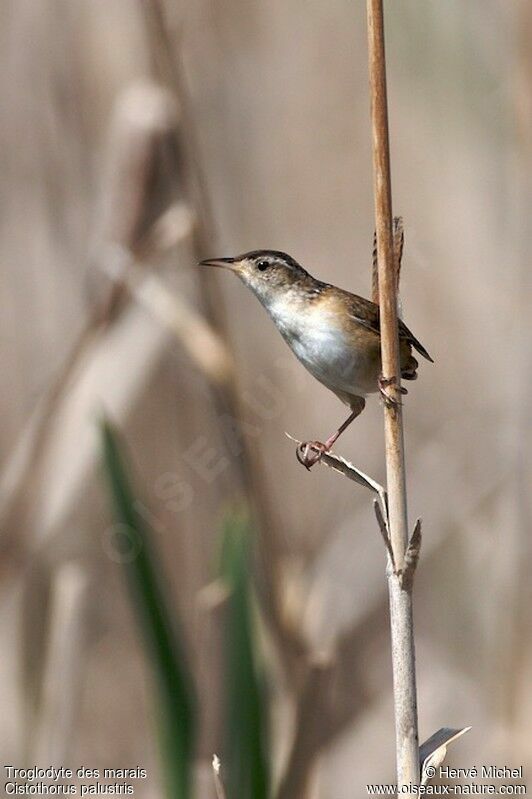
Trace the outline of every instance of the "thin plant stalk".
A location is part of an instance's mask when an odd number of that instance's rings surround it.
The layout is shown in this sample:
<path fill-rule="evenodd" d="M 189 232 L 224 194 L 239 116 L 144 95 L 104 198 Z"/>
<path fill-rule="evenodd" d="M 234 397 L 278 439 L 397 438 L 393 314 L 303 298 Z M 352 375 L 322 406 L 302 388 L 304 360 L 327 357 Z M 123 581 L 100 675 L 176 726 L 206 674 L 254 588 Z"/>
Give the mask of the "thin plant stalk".
<path fill-rule="evenodd" d="M 374 175 L 374 189 L 378 267 L 382 365 L 383 379 L 392 380 L 388 390 L 396 402 L 384 404 L 387 485 L 389 508 L 389 532 L 395 567 L 388 561 L 388 579 L 390 608 L 396 740 L 397 780 L 399 790 L 419 783 L 419 756 L 414 637 L 411 584 L 403 584 L 400 575 L 408 542 L 407 500 L 400 384 L 397 296 L 397 284 L 394 262 L 390 167 L 383 12 L 382 0 L 367 0 L 368 45 Z M 405 796 L 413 796 L 413 792 L 400 793 Z"/>

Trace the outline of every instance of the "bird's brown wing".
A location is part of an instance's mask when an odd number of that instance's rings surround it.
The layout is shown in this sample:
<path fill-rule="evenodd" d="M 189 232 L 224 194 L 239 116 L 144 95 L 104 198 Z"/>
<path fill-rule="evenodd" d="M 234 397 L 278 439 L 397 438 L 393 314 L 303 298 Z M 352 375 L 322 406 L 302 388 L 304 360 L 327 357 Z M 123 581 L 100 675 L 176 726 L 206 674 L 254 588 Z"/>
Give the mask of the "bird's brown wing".
<path fill-rule="evenodd" d="M 341 293 L 344 305 L 350 317 L 359 324 L 380 336 L 380 321 L 379 306 L 371 301 L 359 296 L 343 290 Z M 429 361 L 433 363 L 433 360 L 427 351 L 404 323 L 399 319 L 399 338 L 406 341 L 411 344 L 413 348 Z"/>

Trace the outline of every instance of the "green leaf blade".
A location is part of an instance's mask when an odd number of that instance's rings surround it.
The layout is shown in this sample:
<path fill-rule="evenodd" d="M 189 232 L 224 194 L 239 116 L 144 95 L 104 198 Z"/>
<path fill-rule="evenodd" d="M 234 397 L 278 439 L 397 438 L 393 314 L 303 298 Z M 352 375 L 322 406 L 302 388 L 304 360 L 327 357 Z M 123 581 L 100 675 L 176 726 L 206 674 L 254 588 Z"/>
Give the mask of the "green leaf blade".
<path fill-rule="evenodd" d="M 101 431 L 104 467 L 116 518 L 127 545 L 122 557 L 134 607 L 142 635 L 143 644 L 156 678 L 160 747 L 167 799 L 189 799 L 191 792 L 192 773 L 196 727 L 196 704 L 195 693 L 181 641 L 176 632 L 175 613 L 170 610 L 163 590 L 160 562 L 155 549 L 152 534 L 137 509 L 138 505 L 131 487 L 116 433 L 110 423 L 105 420 L 101 423 Z"/>
<path fill-rule="evenodd" d="M 234 515 L 227 520 L 224 532 L 222 555 L 222 574 L 231 592 L 230 596 L 225 639 L 226 711 L 226 755 L 228 796 L 240 799 L 266 799 L 269 794 L 270 779 L 267 734 L 267 700 L 264 681 L 257 662 L 257 652 L 252 591 L 249 578 L 251 529 L 245 517 Z"/>

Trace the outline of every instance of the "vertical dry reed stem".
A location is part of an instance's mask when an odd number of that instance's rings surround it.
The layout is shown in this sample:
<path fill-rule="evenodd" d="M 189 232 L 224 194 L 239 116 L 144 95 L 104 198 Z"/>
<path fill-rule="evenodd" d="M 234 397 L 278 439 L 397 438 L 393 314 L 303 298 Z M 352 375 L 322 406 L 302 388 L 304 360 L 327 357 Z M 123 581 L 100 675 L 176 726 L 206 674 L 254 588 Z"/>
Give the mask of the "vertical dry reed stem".
<path fill-rule="evenodd" d="M 390 387 L 398 403 L 386 403 L 384 407 L 386 462 L 390 536 L 396 566 L 401 569 L 408 542 L 407 504 L 406 491 L 402 415 L 400 403 L 400 379 L 397 302 L 397 285 L 394 266 L 390 167 L 383 12 L 382 0 L 367 0 L 369 71 L 373 148 L 375 210 L 376 223 L 383 378 L 396 378 Z M 397 775 L 398 786 L 417 784 L 419 780 L 419 755 L 412 603 L 411 589 L 401 585 L 389 562 L 388 577 L 390 605 L 396 739 Z"/>

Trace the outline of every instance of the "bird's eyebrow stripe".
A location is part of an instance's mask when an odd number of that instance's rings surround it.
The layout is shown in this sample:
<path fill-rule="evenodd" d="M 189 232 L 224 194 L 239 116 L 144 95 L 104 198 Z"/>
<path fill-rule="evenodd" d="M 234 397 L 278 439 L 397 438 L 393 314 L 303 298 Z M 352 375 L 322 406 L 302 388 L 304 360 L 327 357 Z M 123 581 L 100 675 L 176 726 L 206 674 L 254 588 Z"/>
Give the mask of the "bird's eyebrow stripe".
<path fill-rule="evenodd" d="M 283 261 L 287 265 L 294 268 L 301 268 L 300 265 L 293 257 L 282 251 L 270 250 L 256 250 L 245 253 L 242 257 L 245 258 L 262 258 L 266 260 L 278 259 Z"/>

